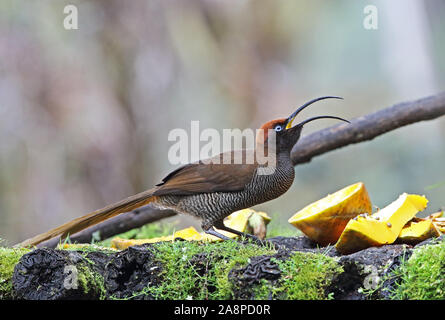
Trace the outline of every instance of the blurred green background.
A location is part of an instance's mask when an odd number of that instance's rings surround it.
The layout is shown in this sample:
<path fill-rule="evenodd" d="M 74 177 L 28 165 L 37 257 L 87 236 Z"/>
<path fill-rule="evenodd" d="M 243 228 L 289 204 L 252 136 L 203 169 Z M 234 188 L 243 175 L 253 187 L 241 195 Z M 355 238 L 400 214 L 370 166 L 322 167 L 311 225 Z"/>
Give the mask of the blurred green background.
<path fill-rule="evenodd" d="M 189 129 L 191 120 L 200 120 L 200 128 L 258 128 L 264 121 L 289 115 L 299 105 L 322 94 L 344 96 L 344 101 L 324 101 L 307 109 L 302 116 L 329 114 L 351 119 L 403 101 L 409 101 L 445 90 L 445 2 L 408 0 L 374 1 L 215 1 L 124 1 L 2 0 L 0 6 L 0 236 L 11 244 L 47 230 L 69 220 L 151 187 L 175 167 L 168 163 L 167 152 L 172 143 L 167 140 L 169 130 L 176 128 Z M 434 121 L 419 123 L 386 134 L 371 141 L 341 149 L 313 159 L 310 163 L 297 166 L 294 185 L 283 197 L 257 207 L 272 216 L 276 225 L 287 226 L 287 219 L 305 205 L 350 184 L 360 181 L 365 183 L 374 205 L 383 207 L 405 192 L 425 194 L 430 201 L 427 212 L 432 212 L 445 205 L 445 117 Z M 363 27 L 364 7 L 370 3 L 378 8 L 378 30 L 368 30 Z M 78 9 L 78 30 L 64 30 L 64 6 L 74 4 Z M 316 121 L 305 127 L 303 135 L 331 125 L 330 121 Z M 181 226 L 201 224 L 190 217 L 178 216 L 171 219 Z"/>

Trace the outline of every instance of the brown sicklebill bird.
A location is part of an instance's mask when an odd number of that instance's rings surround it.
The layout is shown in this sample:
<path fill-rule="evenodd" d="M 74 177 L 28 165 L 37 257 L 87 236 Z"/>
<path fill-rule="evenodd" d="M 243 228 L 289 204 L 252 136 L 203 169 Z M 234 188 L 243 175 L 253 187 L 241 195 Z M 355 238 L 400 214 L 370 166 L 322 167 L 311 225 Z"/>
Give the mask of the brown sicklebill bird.
<path fill-rule="evenodd" d="M 19 246 L 32 246 L 57 236 L 64 238 L 119 214 L 130 211 L 150 203 L 160 208 L 171 209 L 179 213 L 189 214 L 202 220 L 202 227 L 205 232 L 225 240 L 229 238 L 218 232 L 215 228 L 239 235 L 252 236 L 224 226 L 223 220 L 233 212 L 275 199 L 287 191 L 293 183 L 295 173 L 290 154 L 292 148 L 298 141 L 304 125 L 314 120 L 327 118 L 348 121 L 334 116 L 318 116 L 307 119 L 292 127 L 292 122 L 301 111 L 313 103 L 328 98 L 343 99 L 335 96 L 326 96 L 311 100 L 300 107 L 293 113 L 289 117 L 270 121 L 264 124 L 258 132 L 254 150 L 246 149 L 222 153 L 214 157 L 185 165 L 171 172 L 162 181 L 153 188 L 73 220 L 49 231 L 22 242 Z M 267 154 L 267 158 L 261 158 L 258 154 Z M 262 153 L 256 152 L 262 149 Z"/>

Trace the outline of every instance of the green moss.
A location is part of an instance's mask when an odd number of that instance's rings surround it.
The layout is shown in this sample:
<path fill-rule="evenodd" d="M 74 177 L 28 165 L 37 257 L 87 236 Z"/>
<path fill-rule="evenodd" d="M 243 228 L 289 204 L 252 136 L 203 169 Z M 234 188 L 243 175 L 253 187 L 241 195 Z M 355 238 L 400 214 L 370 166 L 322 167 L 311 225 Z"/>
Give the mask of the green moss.
<path fill-rule="evenodd" d="M 116 253 L 116 251 L 106 247 L 98 246 L 94 244 L 78 244 L 65 248 L 62 246 L 64 245 L 58 246 L 58 250 L 73 251 L 77 252 L 82 255 L 84 261 L 76 266 L 79 286 L 86 295 L 91 292 L 94 297 L 98 293 L 101 300 L 105 299 L 106 295 L 105 282 L 103 276 L 95 270 L 95 262 L 87 256 L 92 252 L 101 252 L 108 255 L 111 254 Z"/>
<path fill-rule="evenodd" d="M 252 244 L 244 245 L 230 241 L 214 243 L 206 243 L 178 241 L 157 243 L 147 249 L 153 251 L 156 260 L 164 266 L 161 274 L 162 280 L 159 286 L 147 287 L 127 298 L 132 298 L 141 295 L 150 295 L 157 299 L 233 299 L 234 285 L 229 278 L 229 272 L 234 268 L 241 268 L 247 265 L 252 257 L 262 255 L 272 255 L 277 252 L 270 248 L 256 246 Z M 279 280 L 272 282 L 262 279 L 260 284 L 252 287 L 255 299 L 327 299 L 331 298 L 324 293 L 333 276 L 343 271 L 335 260 L 323 254 L 317 254 L 296 252 L 287 260 L 275 260 L 283 274 Z"/>
<path fill-rule="evenodd" d="M 12 285 L 12 277 L 15 266 L 23 255 L 30 251 L 29 249 L 19 248 L 8 248 L 0 247 L 0 299 L 9 299 L 13 298 Z"/>
<path fill-rule="evenodd" d="M 215 243 L 206 243 L 179 241 L 173 242 L 163 242 L 155 244 L 148 249 L 153 250 L 156 260 L 162 263 L 164 267 L 160 275 L 163 279 L 162 283 L 158 286 L 145 288 L 140 292 L 134 294 L 149 294 L 158 299 L 230 299 L 233 291 L 232 284 L 229 280 L 228 275 L 231 269 L 236 266 L 240 267 L 246 265 L 251 257 L 260 255 L 276 253 L 270 248 L 257 246 L 253 244 L 242 245 L 236 242 L 231 241 L 227 241 Z"/>
<path fill-rule="evenodd" d="M 78 282 L 80 287 L 86 295 L 91 292 L 95 293 L 99 293 L 99 299 L 104 300 L 106 297 L 106 291 L 104 283 L 104 279 L 102 275 L 95 271 L 90 267 L 80 265 L 78 269 Z"/>
<path fill-rule="evenodd" d="M 221 260 L 214 266 L 216 291 L 212 296 L 213 299 L 226 299 L 231 298 L 233 288 L 228 276 L 231 270 L 236 267 L 243 267 L 249 263 L 251 257 L 262 255 L 271 255 L 277 252 L 271 248 L 261 247 L 251 244 L 237 248 L 237 243 L 235 247 L 230 248 L 222 247 L 220 254 Z M 231 242 L 232 247 L 235 244 Z M 224 244 L 225 242 L 220 243 Z"/>
<path fill-rule="evenodd" d="M 270 281 L 269 281 L 265 279 L 261 279 L 260 284 L 257 285 L 252 288 L 255 299 L 256 300 L 268 300 L 272 298 L 273 292 L 273 286 Z"/>
<path fill-rule="evenodd" d="M 399 279 L 395 288 L 391 293 L 391 299 L 398 299 L 431 300 L 441 299 L 445 299 L 445 239 L 437 244 L 421 246 L 415 249 L 411 257 L 407 260 L 403 261 L 399 269 L 394 272 Z"/>
<path fill-rule="evenodd" d="M 330 299 L 331 297 L 325 295 L 325 290 L 335 275 L 344 271 L 340 265 L 332 258 L 322 254 L 295 252 L 289 259 L 283 260 L 276 260 L 282 272 L 281 278 L 272 287 L 270 283 L 263 282 L 260 288 L 256 289 L 259 295 L 258 299 L 268 299 L 270 294 L 274 298 L 296 300 L 313 300 Z"/>

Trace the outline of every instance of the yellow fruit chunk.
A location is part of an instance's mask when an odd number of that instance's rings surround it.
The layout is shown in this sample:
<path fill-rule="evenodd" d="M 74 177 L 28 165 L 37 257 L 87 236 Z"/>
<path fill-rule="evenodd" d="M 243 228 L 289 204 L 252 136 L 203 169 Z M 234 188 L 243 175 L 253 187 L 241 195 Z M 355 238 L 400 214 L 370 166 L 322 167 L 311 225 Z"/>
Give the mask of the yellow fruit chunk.
<path fill-rule="evenodd" d="M 253 211 L 248 220 L 247 226 L 244 231 L 244 232 L 255 235 L 256 236 L 260 239 L 265 239 L 267 232 L 267 225 L 271 220 L 271 219 L 265 212 L 261 212 L 252 210 Z"/>
<path fill-rule="evenodd" d="M 265 231 L 266 225 L 270 222 L 271 218 L 267 214 L 263 212 L 256 211 L 252 209 L 244 209 L 235 212 L 230 215 L 226 218 L 224 222 L 225 226 L 238 231 L 245 232 L 249 232 L 255 234 L 261 238 L 265 238 Z M 221 241 L 221 239 L 212 235 L 202 233 L 203 240 L 210 241 Z M 217 229 L 218 232 L 232 239 L 238 237 L 237 235 L 224 231 Z M 261 234 L 256 234 L 255 231 L 256 231 Z"/>
<path fill-rule="evenodd" d="M 433 223 L 438 230 L 442 233 L 445 233 L 445 221 L 438 221 L 438 219 L 435 219 L 433 222 Z"/>
<path fill-rule="evenodd" d="M 85 249 L 100 250 L 113 250 L 116 248 L 112 248 L 100 246 L 93 244 L 73 243 L 75 244 L 66 243 L 62 243 L 57 245 L 57 249 L 62 249 L 81 250 Z"/>
<path fill-rule="evenodd" d="M 253 214 L 257 214 L 262 217 L 266 225 L 271 221 L 271 217 L 267 215 L 267 213 L 265 212 L 257 211 L 250 209 L 246 209 L 244 210 L 249 210 L 253 212 Z"/>
<path fill-rule="evenodd" d="M 438 230 L 442 233 L 445 233 L 445 217 L 443 217 L 444 213 L 443 209 L 442 211 L 437 212 L 429 215 L 426 219 L 429 219 L 433 221 L 433 223 L 437 230 Z"/>
<path fill-rule="evenodd" d="M 349 221 L 335 246 L 341 254 L 348 254 L 373 246 L 379 246 L 393 243 L 397 238 L 405 224 L 415 216 L 417 212 L 425 209 L 428 201 L 424 196 L 412 195 L 404 193 L 394 202 L 370 216 L 365 215 L 361 215 Z"/>
<path fill-rule="evenodd" d="M 443 216 L 444 212 L 445 211 L 439 211 L 434 213 L 433 213 L 426 217 L 425 219 L 429 219 L 433 220 L 439 218 L 441 218 Z"/>
<path fill-rule="evenodd" d="M 164 241 L 172 241 L 177 238 L 181 238 L 187 240 L 201 240 L 202 238 L 201 234 L 193 227 L 189 227 L 175 232 L 173 235 L 157 237 L 148 239 L 124 239 L 117 237 L 113 238 L 111 242 L 113 247 L 122 250 L 127 248 L 130 246 L 140 245 L 148 243 L 154 243 Z"/>
<path fill-rule="evenodd" d="M 248 232 L 249 230 L 260 233 L 258 237 L 265 236 L 266 226 L 271 219 L 266 213 L 257 211 L 250 209 L 245 209 L 233 213 L 227 217 L 224 223 L 228 227 L 243 232 Z M 131 246 L 164 241 L 172 241 L 177 238 L 181 238 L 190 241 L 220 241 L 221 239 L 203 232 L 199 233 L 194 227 L 190 227 L 175 232 L 173 235 L 159 237 L 148 239 L 124 239 L 117 237 L 113 238 L 111 242 L 112 243 L 112 247 L 121 250 L 125 249 Z M 237 235 L 217 229 L 217 231 L 230 238 L 236 238 Z"/>
<path fill-rule="evenodd" d="M 197 241 L 202 240 L 202 235 L 193 227 L 188 227 L 188 228 L 180 230 L 174 233 L 173 239 L 172 240 L 176 238 L 180 238 L 191 241 Z"/>
<path fill-rule="evenodd" d="M 397 243 L 404 243 L 414 245 L 432 237 L 436 237 L 440 236 L 440 233 L 435 226 L 432 220 L 428 219 L 424 220 L 419 218 L 419 221 L 412 221 L 406 224 L 402 229 L 397 239 Z"/>
<path fill-rule="evenodd" d="M 317 201 L 305 207 L 290 218 L 288 222 L 299 229 L 312 240 L 324 246 L 330 244 L 336 243 L 343 231 L 349 220 L 362 213 L 372 213 L 372 208 L 369 196 L 363 183 L 360 182 L 344 188 Z"/>
<path fill-rule="evenodd" d="M 148 243 L 152 243 L 164 241 L 170 241 L 172 240 L 172 236 L 167 236 L 169 237 L 159 237 L 148 239 L 125 239 L 118 237 L 112 238 L 111 243 L 112 247 L 121 250 L 123 250 L 131 246 L 140 245 Z"/>

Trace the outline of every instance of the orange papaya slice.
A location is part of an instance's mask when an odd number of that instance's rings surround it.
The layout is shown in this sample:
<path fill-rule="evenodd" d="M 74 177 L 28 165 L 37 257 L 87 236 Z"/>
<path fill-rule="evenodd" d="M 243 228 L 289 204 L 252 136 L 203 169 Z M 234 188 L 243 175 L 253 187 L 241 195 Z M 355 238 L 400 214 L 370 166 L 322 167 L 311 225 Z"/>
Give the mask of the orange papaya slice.
<path fill-rule="evenodd" d="M 351 219 L 362 213 L 372 213 L 372 207 L 368 193 L 363 183 L 361 182 L 346 187 L 315 202 L 305 207 L 290 218 L 288 222 L 303 232 L 307 237 L 323 246 L 336 243 L 350 219 Z"/>
<path fill-rule="evenodd" d="M 426 208 L 428 200 L 423 196 L 404 193 L 395 201 L 386 207 L 371 215 L 361 215 L 349 221 L 340 237 L 335 245 L 338 251 L 343 254 L 348 254 L 373 246 L 379 246 L 393 243 L 397 238 L 405 224 L 413 218 L 417 212 L 424 210 Z"/>
<path fill-rule="evenodd" d="M 431 219 L 413 219 L 404 226 L 401 231 L 396 241 L 398 243 L 403 243 L 413 245 L 417 244 L 423 241 L 433 237 L 438 237 L 441 233 L 436 227 Z"/>

